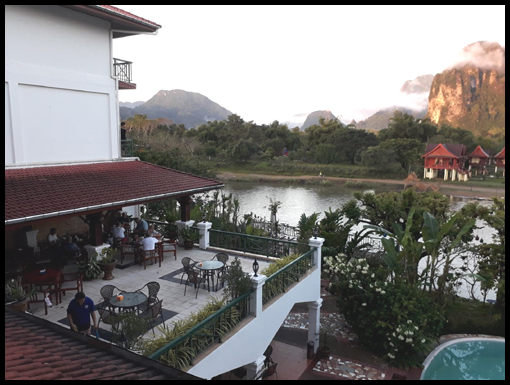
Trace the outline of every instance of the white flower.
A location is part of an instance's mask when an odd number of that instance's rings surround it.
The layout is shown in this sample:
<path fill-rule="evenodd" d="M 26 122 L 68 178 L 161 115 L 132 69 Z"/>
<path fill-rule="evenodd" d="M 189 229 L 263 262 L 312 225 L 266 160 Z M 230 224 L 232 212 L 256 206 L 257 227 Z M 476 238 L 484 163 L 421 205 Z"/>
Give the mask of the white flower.
<path fill-rule="evenodd" d="M 412 323 L 412 320 L 408 320 L 407 323 L 410 324 Z"/>
<path fill-rule="evenodd" d="M 371 278 L 374 278 L 375 276 L 375 274 L 373 272 L 371 275 Z"/>
<path fill-rule="evenodd" d="M 425 343 L 425 339 L 423 339 L 422 338 L 421 343 Z"/>
<path fill-rule="evenodd" d="M 396 335 L 394 331 L 392 334 L 393 337 L 396 337 Z"/>
<path fill-rule="evenodd" d="M 387 282 L 384 282 L 384 285 L 387 286 Z"/>
<path fill-rule="evenodd" d="M 349 285 L 349 288 L 353 288 L 353 285 Z"/>
<path fill-rule="evenodd" d="M 351 273 L 351 277 L 355 277 L 356 274 L 355 273 Z"/>
<path fill-rule="evenodd" d="M 414 326 L 415 330 L 416 330 L 420 329 L 416 326 Z"/>
<path fill-rule="evenodd" d="M 404 340 L 405 338 L 401 335 L 399 335 L 398 338 L 400 340 Z"/>
<path fill-rule="evenodd" d="M 405 342 L 406 341 L 408 343 L 412 343 L 413 339 L 412 341 L 412 338 L 406 338 Z"/>
<path fill-rule="evenodd" d="M 368 286 L 371 288 L 373 288 L 373 285 L 371 284 Z"/>
<path fill-rule="evenodd" d="M 362 303 L 362 306 L 366 306 L 367 304 L 366 303 Z"/>
<path fill-rule="evenodd" d="M 391 342 L 388 344 L 393 347 L 395 345 Z"/>
<path fill-rule="evenodd" d="M 388 357 L 392 358 L 393 359 L 396 357 L 390 353 L 388 353 Z"/>
<path fill-rule="evenodd" d="M 381 290 L 381 294 L 385 294 L 386 292 L 383 290 Z"/>
<path fill-rule="evenodd" d="M 367 274 L 368 272 L 366 270 L 362 270 L 362 274 Z"/>

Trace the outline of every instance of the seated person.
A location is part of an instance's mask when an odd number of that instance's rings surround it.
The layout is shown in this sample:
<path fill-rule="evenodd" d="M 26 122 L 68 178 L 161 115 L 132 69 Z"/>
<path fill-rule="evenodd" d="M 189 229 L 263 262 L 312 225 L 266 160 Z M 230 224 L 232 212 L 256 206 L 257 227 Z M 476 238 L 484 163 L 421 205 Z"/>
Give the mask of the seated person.
<path fill-rule="evenodd" d="M 158 242 L 158 240 L 152 236 L 148 236 L 148 237 L 143 238 L 140 243 L 143 248 L 144 252 L 145 251 L 155 250 L 155 246 Z"/>
<path fill-rule="evenodd" d="M 153 226 L 152 224 L 148 226 L 147 236 L 152 236 L 156 237 L 156 236 L 160 235 L 160 233 L 154 229 L 154 224 Z"/>
<path fill-rule="evenodd" d="M 136 229 L 133 231 L 141 236 L 145 236 L 148 229 L 148 224 L 144 219 L 138 218 L 134 220 L 137 224 Z"/>
<path fill-rule="evenodd" d="M 112 232 L 114 239 L 121 239 L 125 238 L 125 229 L 119 221 L 116 226 L 112 229 Z"/>
<path fill-rule="evenodd" d="M 66 242 L 63 245 L 63 250 L 67 252 L 78 251 L 79 251 L 79 248 L 77 244 L 73 242 L 72 236 L 68 235 L 66 238 Z"/>
<path fill-rule="evenodd" d="M 50 247 L 52 247 L 56 246 L 58 242 L 57 229 L 55 228 L 51 228 L 49 233 L 47 237 L 47 241 L 48 241 Z"/>
<path fill-rule="evenodd" d="M 129 224 L 131 221 L 132 220 L 128 217 L 126 212 L 122 212 L 121 217 L 119 219 L 120 222 L 124 224 L 124 223 Z"/>

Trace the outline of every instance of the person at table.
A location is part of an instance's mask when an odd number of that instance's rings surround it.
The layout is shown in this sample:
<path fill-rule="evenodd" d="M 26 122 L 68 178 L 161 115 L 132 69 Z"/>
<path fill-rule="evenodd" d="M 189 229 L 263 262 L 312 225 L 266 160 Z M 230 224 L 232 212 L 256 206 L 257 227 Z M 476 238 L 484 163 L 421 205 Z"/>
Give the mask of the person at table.
<path fill-rule="evenodd" d="M 127 212 L 122 212 L 121 217 L 120 216 L 119 221 L 123 224 L 128 224 L 132 221 L 131 220 L 127 215 Z"/>
<path fill-rule="evenodd" d="M 126 235 L 125 234 L 125 229 L 121 223 L 122 222 L 118 222 L 117 224 L 112 230 L 113 235 L 114 239 L 124 239 Z"/>
<path fill-rule="evenodd" d="M 135 221 L 137 225 L 134 231 L 136 233 L 140 235 L 141 236 L 145 236 L 147 231 L 148 231 L 148 223 L 142 218 L 136 218 Z"/>
<path fill-rule="evenodd" d="M 71 252 L 78 251 L 80 250 L 77 244 L 73 242 L 72 236 L 70 235 L 69 234 L 66 238 L 66 242 L 64 243 L 62 247 L 65 253 L 66 252 Z"/>
<path fill-rule="evenodd" d="M 160 233 L 154 229 L 154 224 L 153 226 L 152 224 L 148 226 L 147 236 L 151 236 L 155 237 L 160 235 Z"/>
<path fill-rule="evenodd" d="M 56 246 L 58 242 L 57 229 L 55 228 L 51 228 L 49 233 L 47 237 L 47 240 L 50 247 L 54 247 Z"/>
<path fill-rule="evenodd" d="M 96 318 L 94 302 L 82 292 L 78 292 L 73 300 L 70 301 L 67 310 L 67 317 L 70 323 L 70 329 L 85 335 L 90 335 L 91 327 L 91 317 L 92 319 L 94 328 L 98 331 L 98 326 Z"/>
<path fill-rule="evenodd" d="M 144 238 L 143 238 L 140 243 L 144 251 L 148 251 L 155 250 L 155 247 L 156 245 L 159 241 L 153 236 L 148 236 Z"/>

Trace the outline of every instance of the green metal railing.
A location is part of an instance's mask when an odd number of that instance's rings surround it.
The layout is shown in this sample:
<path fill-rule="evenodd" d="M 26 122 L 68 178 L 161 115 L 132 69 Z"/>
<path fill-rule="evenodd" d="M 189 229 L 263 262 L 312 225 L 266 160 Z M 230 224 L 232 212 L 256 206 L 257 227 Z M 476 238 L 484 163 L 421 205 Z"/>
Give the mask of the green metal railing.
<path fill-rule="evenodd" d="M 210 346 L 217 343 L 222 343 L 222 338 L 227 332 L 231 330 L 243 320 L 249 316 L 250 300 L 253 289 L 250 289 L 248 292 L 242 295 L 217 312 L 207 318 L 187 331 L 184 335 L 175 339 L 149 356 L 149 358 L 157 360 L 177 368 L 184 368 L 193 364 L 193 359 Z"/>
<path fill-rule="evenodd" d="M 271 257 L 275 257 L 280 258 L 290 254 L 299 253 L 303 246 L 296 242 L 249 235 L 247 234 L 235 233 L 211 229 L 209 231 L 210 236 L 209 241 L 211 246 L 251 253 Z"/>
<path fill-rule="evenodd" d="M 121 140 L 121 157 L 132 157 L 133 155 L 133 142 L 130 138 L 129 140 Z"/>
<path fill-rule="evenodd" d="M 299 281 L 314 265 L 313 259 L 316 248 L 312 248 L 307 252 L 296 259 L 266 279 L 266 280 L 263 286 L 263 292 L 262 296 L 263 300 L 263 304 L 265 304 L 274 297 L 282 293 L 286 292 L 287 288 L 294 283 Z"/>

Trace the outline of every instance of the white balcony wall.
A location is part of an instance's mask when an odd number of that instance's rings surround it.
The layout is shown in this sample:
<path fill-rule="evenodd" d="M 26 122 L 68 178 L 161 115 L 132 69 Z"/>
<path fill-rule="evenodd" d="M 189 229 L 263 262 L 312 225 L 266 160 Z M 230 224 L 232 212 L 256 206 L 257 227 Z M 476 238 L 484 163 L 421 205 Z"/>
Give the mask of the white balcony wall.
<path fill-rule="evenodd" d="M 111 55 L 110 24 L 106 21 L 54 5 L 5 5 L 5 166 L 13 166 L 110 160 L 119 158 L 120 142 L 118 125 L 116 80 L 111 77 Z"/>

